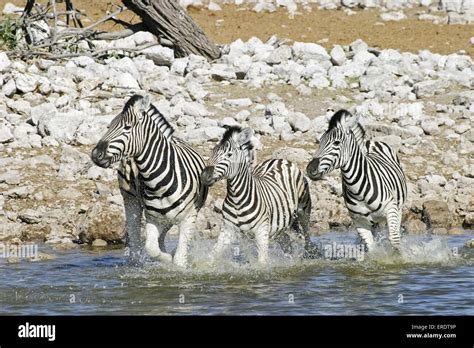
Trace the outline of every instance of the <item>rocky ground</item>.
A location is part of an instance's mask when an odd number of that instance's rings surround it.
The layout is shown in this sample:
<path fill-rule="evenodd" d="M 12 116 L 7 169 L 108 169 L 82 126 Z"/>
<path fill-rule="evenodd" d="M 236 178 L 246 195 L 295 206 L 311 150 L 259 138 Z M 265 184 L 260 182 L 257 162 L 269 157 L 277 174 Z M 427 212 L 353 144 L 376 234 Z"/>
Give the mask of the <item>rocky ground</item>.
<path fill-rule="evenodd" d="M 292 159 L 303 171 L 317 147 L 317 140 L 327 127 L 327 117 L 334 110 L 345 108 L 359 114 L 370 138 L 385 141 L 396 148 L 408 178 L 409 196 L 404 213 L 404 227 L 410 233 L 462 233 L 464 228 L 472 228 L 474 223 L 474 175 L 473 152 L 474 71 L 472 58 L 464 54 L 439 55 L 425 50 L 415 53 L 369 47 L 362 39 L 328 49 L 315 43 L 298 42 L 281 44 L 276 38 L 264 43 L 256 37 L 247 41 L 237 40 L 224 47 L 222 59 L 211 63 L 198 56 L 176 59 L 170 49 L 154 46 L 127 58 L 119 52 L 105 61 L 96 61 L 87 57 L 78 57 L 65 61 L 36 60 L 27 62 L 11 60 L 4 51 L 0 55 L 0 240 L 14 242 L 41 240 L 61 248 L 74 247 L 73 240 L 96 244 L 121 242 L 123 235 L 123 208 L 113 169 L 102 169 L 93 165 L 89 158 L 90 150 L 104 132 L 109 121 L 120 111 L 128 97 L 134 93 L 149 93 L 160 110 L 177 129 L 176 135 L 192 143 L 206 157 L 224 131 L 222 126 L 236 124 L 252 126 L 257 133 L 258 161 L 273 157 Z M 347 229 L 351 223 L 343 203 L 339 175 L 335 172 L 325 180 L 311 185 L 313 201 L 312 232 L 318 234 L 337 228 Z M 199 218 L 198 231 L 203 237 L 215 237 L 219 232 L 221 222 L 219 213 L 224 188 L 223 184 L 212 188 L 208 201 Z M 134 47 L 156 40 L 150 33 L 140 32 L 128 38 L 110 42 L 100 41 L 97 45 L 119 47 Z"/>

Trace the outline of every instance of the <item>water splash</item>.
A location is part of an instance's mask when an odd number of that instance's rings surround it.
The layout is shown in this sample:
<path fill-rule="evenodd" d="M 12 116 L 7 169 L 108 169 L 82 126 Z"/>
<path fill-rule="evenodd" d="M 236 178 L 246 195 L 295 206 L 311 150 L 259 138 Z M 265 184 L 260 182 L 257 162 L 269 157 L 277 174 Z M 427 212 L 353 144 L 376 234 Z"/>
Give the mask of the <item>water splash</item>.
<path fill-rule="evenodd" d="M 370 254 L 366 253 L 362 260 L 350 258 L 306 260 L 301 257 L 302 248 L 295 248 L 294 253 L 286 256 L 277 245 L 272 245 L 269 252 L 269 261 L 267 265 L 260 265 L 257 260 L 257 252 L 253 241 L 242 239 L 236 244 L 230 247 L 219 259 L 212 263 L 209 256 L 215 241 L 197 239 L 190 251 L 190 266 L 186 269 L 182 269 L 170 264 L 148 261 L 139 267 L 130 268 L 126 273 L 127 277 L 138 278 L 150 276 L 162 279 L 210 279 L 231 281 L 256 281 L 264 279 L 287 278 L 305 274 L 314 274 L 329 269 L 359 273 L 381 270 L 388 268 L 407 268 L 419 266 L 437 267 L 474 264 L 474 258 L 464 255 L 458 248 L 463 245 L 451 246 L 447 237 L 431 235 L 410 236 L 402 240 L 400 252 L 396 252 L 385 238 L 380 239 L 375 248 Z M 313 239 L 321 244 L 336 241 L 340 243 L 354 243 L 356 238 L 348 234 L 331 233 L 324 236 L 320 241 Z"/>

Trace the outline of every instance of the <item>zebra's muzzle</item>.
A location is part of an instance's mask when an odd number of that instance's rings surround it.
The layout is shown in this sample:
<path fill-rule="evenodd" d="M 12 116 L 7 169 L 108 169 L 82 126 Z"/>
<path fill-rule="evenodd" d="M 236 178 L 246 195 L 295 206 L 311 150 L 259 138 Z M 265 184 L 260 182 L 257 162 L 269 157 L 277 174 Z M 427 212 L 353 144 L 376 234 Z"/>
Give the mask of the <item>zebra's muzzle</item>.
<path fill-rule="evenodd" d="M 111 163 L 111 158 L 110 158 L 106 156 L 106 152 L 98 145 L 92 150 L 91 157 L 92 161 L 98 166 L 103 168 L 107 168 L 110 167 Z"/>
<path fill-rule="evenodd" d="M 323 175 L 323 173 L 319 171 L 319 158 L 315 158 L 308 164 L 307 169 L 307 173 L 308 177 L 312 180 L 318 180 L 322 179 Z"/>
<path fill-rule="evenodd" d="M 209 186 L 213 185 L 216 181 L 213 177 L 214 171 L 214 166 L 209 166 L 205 168 L 204 169 L 201 174 L 201 180 L 204 185 Z"/>

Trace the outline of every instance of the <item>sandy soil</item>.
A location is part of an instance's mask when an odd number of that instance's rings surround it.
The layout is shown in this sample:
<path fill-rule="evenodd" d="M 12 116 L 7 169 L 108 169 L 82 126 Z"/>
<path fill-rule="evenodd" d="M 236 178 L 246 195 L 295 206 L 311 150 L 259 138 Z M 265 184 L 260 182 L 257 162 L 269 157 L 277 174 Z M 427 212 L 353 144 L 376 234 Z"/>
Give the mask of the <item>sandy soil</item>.
<path fill-rule="evenodd" d="M 311 12 L 305 12 L 290 19 L 286 10 L 281 9 L 273 13 L 256 13 L 244 7 L 225 5 L 222 11 L 214 12 L 204 9 L 190 7 L 188 11 L 210 37 L 218 43 L 228 43 L 240 38 L 245 40 L 255 35 L 263 40 L 275 34 L 279 37 L 297 41 L 318 42 L 329 49 L 335 44 L 348 44 L 359 38 L 367 42 L 370 46 L 382 48 L 395 48 L 404 51 L 417 52 L 422 49 L 428 49 L 433 52 L 448 54 L 464 50 L 474 58 L 474 46 L 470 45 L 469 40 L 474 32 L 474 24 L 468 25 L 436 25 L 428 21 L 418 20 L 415 15 L 423 10 L 414 9 L 407 12 L 409 18 L 398 22 L 384 22 L 380 20 L 379 10 L 357 10 L 355 14 L 350 16 L 341 10 L 317 10 L 315 6 Z M 74 5 L 93 20 L 100 19 L 111 6 L 109 1 L 84 0 L 75 0 Z M 140 20 L 133 12 L 127 11 L 121 14 L 118 18 L 127 22 L 135 23 Z M 105 30 L 121 30 L 124 26 L 110 21 L 99 28 Z M 7 1 L 21 6 L 27 1 L 21 0 L 0 0 L 1 9 Z M 115 0 L 114 4 L 122 4 L 119 0 Z"/>

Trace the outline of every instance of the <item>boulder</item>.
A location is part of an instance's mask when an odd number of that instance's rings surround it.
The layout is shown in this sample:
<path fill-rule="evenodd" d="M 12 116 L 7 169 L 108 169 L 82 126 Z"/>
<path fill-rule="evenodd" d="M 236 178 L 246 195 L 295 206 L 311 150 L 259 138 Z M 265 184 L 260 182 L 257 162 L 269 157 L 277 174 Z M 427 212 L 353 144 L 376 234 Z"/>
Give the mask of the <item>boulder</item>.
<path fill-rule="evenodd" d="M 340 45 L 335 45 L 333 49 L 331 50 L 330 54 L 332 63 L 335 65 L 340 66 L 345 64 L 347 60 L 346 56 L 344 51 Z"/>
<path fill-rule="evenodd" d="M 291 126 L 295 132 L 296 131 L 307 132 L 310 128 L 311 124 L 311 120 L 304 114 L 300 112 L 293 112 L 288 115 L 288 121 Z"/>
<path fill-rule="evenodd" d="M 10 60 L 5 52 L 0 52 L 0 72 L 3 72 L 7 70 L 11 65 L 12 64 Z"/>
<path fill-rule="evenodd" d="M 422 217 L 423 221 L 427 224 L 428 228 L 449 228 L 451 224 L 451 213 L 448 205 L 446 202 L 438 200 L 430 200 L 423 203 Z"/>

